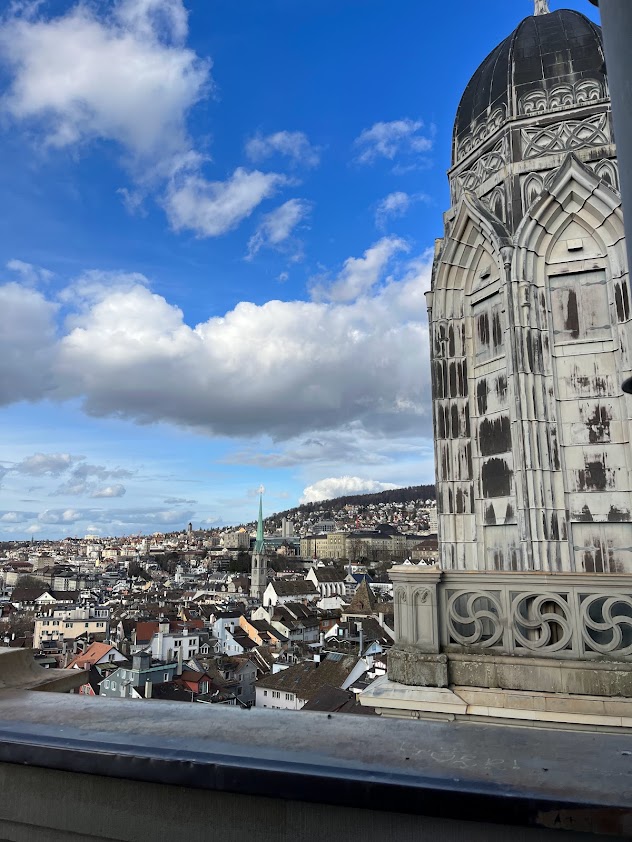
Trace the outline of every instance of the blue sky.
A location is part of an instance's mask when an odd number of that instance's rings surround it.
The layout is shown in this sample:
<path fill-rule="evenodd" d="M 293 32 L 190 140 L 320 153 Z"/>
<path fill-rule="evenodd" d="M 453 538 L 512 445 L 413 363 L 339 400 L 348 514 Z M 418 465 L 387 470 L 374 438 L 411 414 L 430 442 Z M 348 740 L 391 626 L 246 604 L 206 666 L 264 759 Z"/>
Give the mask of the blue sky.
<path fill-rule="evenodd" d="M 450 3 L 374 0 L 43 0 L 13 0 L 0 18 L 0 184 L 4 210 L 0 220 L 0 539 L 150 532 L 251 519 L 256 513 L 256 489 L 263 483 L 268 513 L 308 500 L 434 480 L 424 291 L 428 288 L 431 252 L 449 202 L 446 177 L 453 120 L 460 94 L 480 60 L 533 9 L 532 0 L 454 0 Z M 583 0 L 564 3 L 597 19 L 597 11 Z"/>

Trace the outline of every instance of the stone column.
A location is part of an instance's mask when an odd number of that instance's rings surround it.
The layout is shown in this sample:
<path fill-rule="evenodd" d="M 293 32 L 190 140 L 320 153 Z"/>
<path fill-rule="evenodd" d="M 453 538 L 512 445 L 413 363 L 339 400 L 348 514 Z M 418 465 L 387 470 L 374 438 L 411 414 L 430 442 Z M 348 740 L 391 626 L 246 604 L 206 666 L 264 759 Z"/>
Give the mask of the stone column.
<path fill-rule="evenodd" d="M 447 686 L 447 656 L 440 654 L 440 641 L 437 590 L 442 574 L 440 568 L 423 565 L 399 565 L 390 569 L 389 574 L 394 586 L 395 629 L 396 641 L 388 656 L 388 677 L 392 681 L 408 685 L 442 687 Z"/>

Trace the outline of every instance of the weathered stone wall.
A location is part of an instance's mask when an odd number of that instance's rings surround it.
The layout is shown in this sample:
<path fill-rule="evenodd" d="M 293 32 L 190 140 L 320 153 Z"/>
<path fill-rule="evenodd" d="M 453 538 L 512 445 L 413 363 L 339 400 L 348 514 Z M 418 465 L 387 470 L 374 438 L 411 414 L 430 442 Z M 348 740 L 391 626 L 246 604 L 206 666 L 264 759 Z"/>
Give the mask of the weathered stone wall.
<path fill-rule="evenodd" d="M 600 81 L 580 81 L 526 92 L 509 120 L 495 113 L 456 149 L 450 177 L 454 206 L 446 216 L 446 235 L 438 249 L 428 302 L 431 339 L 437 490 L 441 562 L 444 569 L 632 572 L 632 481 L 630 469 L 630 407 L 619 385 L 630 372 L 630 300 L 616 157 L 607 89 Z"/>

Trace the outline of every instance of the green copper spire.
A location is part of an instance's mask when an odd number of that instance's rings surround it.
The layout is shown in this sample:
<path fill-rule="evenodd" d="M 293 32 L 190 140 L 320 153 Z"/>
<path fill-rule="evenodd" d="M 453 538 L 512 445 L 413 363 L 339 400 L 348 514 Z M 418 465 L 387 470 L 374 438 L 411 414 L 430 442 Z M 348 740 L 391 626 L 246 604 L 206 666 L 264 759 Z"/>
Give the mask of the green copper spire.
<path fill-rule="evenodd" d="M 254 549 L 255 553 L 264 553 L 265 549 L 264 538 L 263 519 L 262 514 L 262 493 L 260 493 L 260 498 L 259 513 L 255 546 Z"/>

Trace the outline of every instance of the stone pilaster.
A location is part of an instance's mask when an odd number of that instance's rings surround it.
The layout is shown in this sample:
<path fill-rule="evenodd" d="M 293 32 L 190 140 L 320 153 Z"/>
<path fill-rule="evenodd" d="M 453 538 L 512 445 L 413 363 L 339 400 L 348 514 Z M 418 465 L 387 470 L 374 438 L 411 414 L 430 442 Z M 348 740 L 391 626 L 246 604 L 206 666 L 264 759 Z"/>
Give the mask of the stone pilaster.
<path fill-rule="evenodd" d="M 394 587 L 396 645 L 389 651 L 388 674 L 390 680 L 413 686 L 423 686 L 446 687 L 448 681 L 446 656 L 440 653 L 440 640 L 437 590 L 442 574 L 439 568 L 420 565 L 399 565 L 388 571 Z"/>

